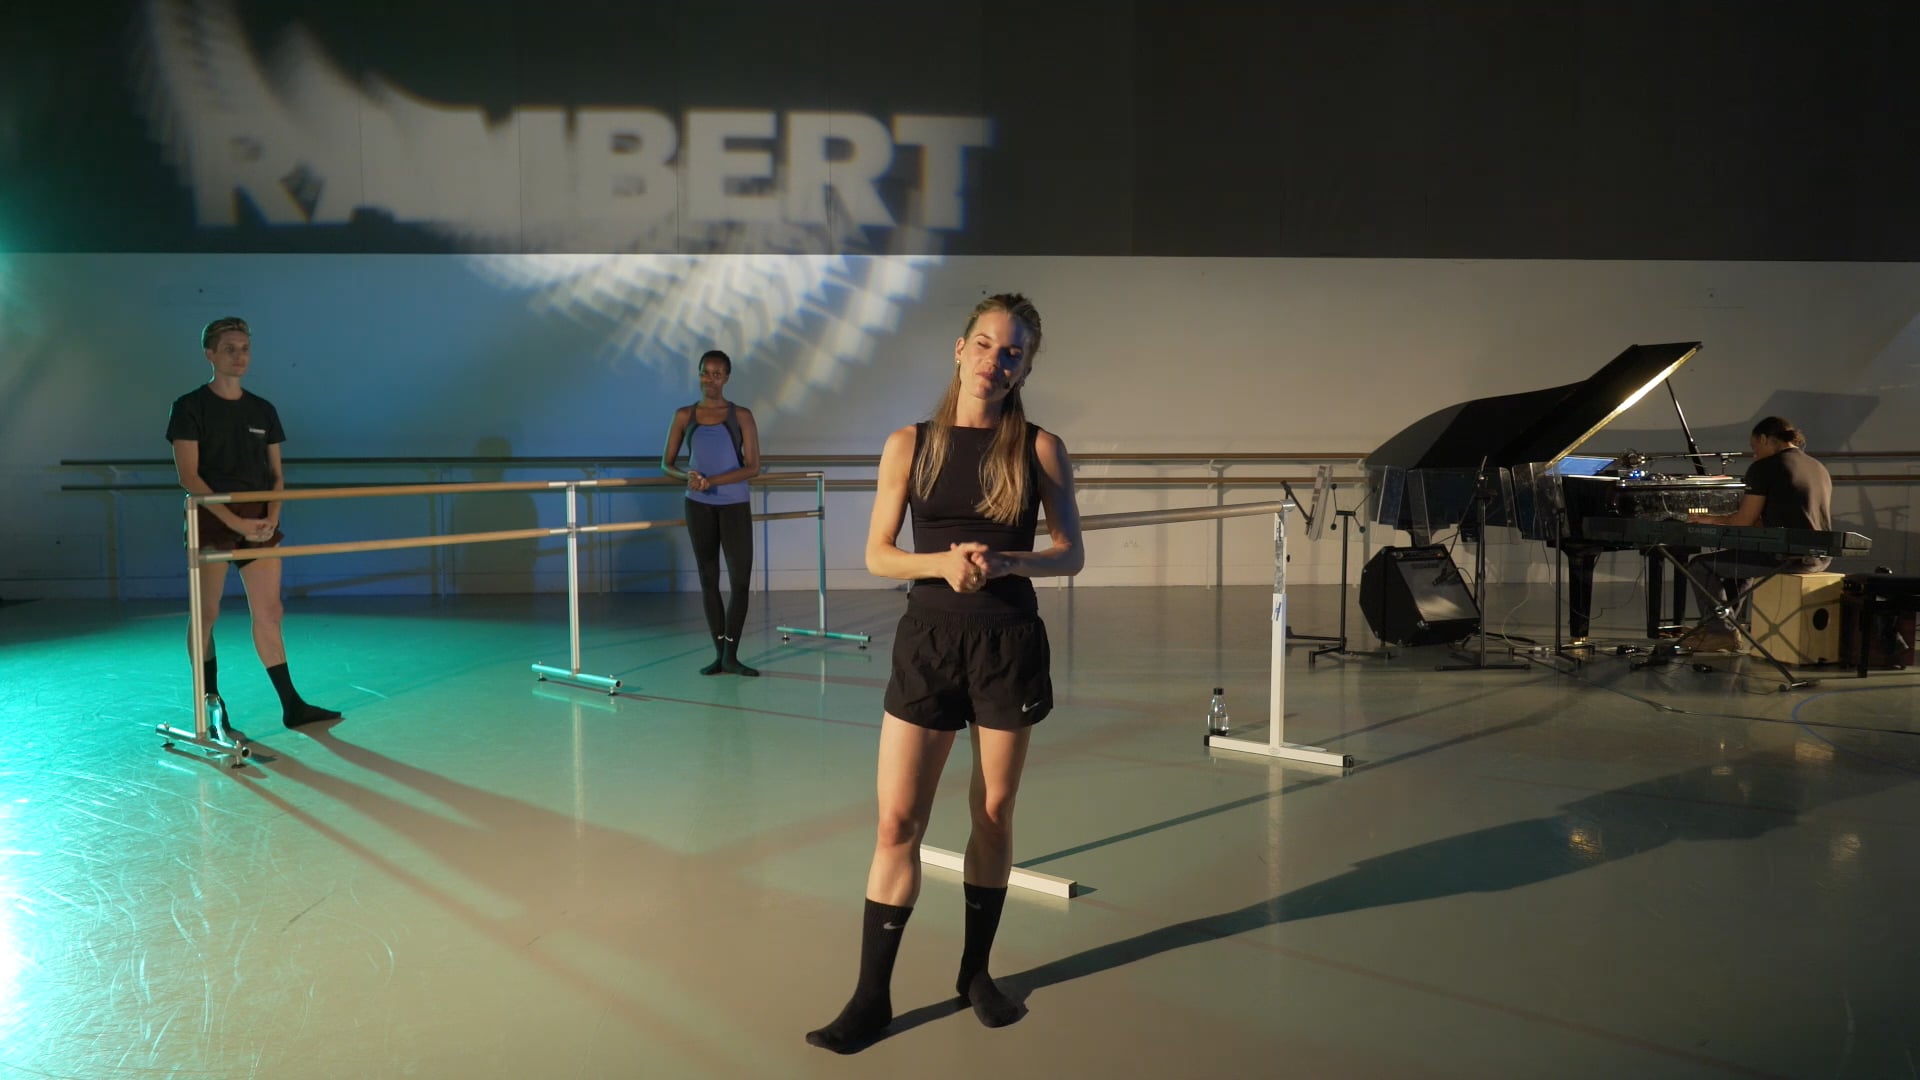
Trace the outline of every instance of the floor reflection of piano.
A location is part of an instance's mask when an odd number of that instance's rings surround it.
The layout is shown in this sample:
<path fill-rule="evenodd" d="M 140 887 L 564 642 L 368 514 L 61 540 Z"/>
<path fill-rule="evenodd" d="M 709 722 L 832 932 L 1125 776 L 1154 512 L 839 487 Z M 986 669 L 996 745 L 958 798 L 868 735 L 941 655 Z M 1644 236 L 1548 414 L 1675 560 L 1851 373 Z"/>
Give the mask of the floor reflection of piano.
<path fill-rule="evenodd" d="M 1568 629 L 1575 640 L 1585 639 L 1590 628 L 1594 569 L 1600 554 L 1635 546 L 1585 534 L 1584 521 L 1601 517 L 1668 518 L 1693 513 L 1727 513 L 1736 509 L 1745 486 L 1733 476 L 1661 476 L 1649 472 L 1641 459 L 1569 458 L 1583 443 L 1683 365 L 1701 346 L 1696 342 L 1630 347 L 1585 382 L 1542 390 L 1478 399 L 1441 409 L 1400 431 L 1366 459 L 1378 522 L 1412 533 L 1416 544 L 1428 543 L 1435 531 L 1476 521 L 1475 490 L 1483 492 L 1489 525 L 1515 525 L 1523 536 L 1558 547 L 1567 558 Z M 1648 560 L 1648 634 L 1659 630 L 1662 577 L 1658 559 Z M 1678 420 L 1689 448 L 1687 457 L 1704 473 L 1704 461 L 1681 412 Z M 1685 604 L 1684 580 L 1674 586 L 1676 622 Z"/>

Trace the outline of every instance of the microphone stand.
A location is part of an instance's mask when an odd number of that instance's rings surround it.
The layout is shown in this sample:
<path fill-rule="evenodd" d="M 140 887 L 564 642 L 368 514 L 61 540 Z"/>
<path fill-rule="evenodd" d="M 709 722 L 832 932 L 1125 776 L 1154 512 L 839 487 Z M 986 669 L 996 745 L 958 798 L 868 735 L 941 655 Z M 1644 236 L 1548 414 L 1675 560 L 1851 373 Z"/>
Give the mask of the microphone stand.
<path fill-rule="evenodd" d="M 1491 663 L 1487 662 L 1487 637 L 1484 595 L 1486 558 L 1485 553 L 1488 512 L 1487 507 L 1494 495 L 1487 482 L 1487 471 L 1484 462 L 1477 476 L 1473 500 L 1477 528 L 1474 597 L 1479 626 L 1477 632 L 1477 655 L 1473 662 L 1438 666 L 1435 671 L 1502 670 L 1529 670 L 1531 665 L 1519 662 Z"/>
<path fill-rule="evenodd" d="M 1339 637 L 1296 633 L 1290 623 L 1286 628 L 1285 637 L 1287 642 L 1322 642 L 1335 643 L 1334 648 L 1343 649 L 1346 643 L 1344 618 L 1345 614 L 1346 558 L 1345 542 L 1343 537 L 1342 554 L 1341 631 Z M 1287 481 L 1282 481 L 1281 485 L 1285 495 L 1299 510 L 1305 525 L 1311 531 L 1315 519 L 1306 504 L 1302 503 Z M 1350 512 L 1336 510 L 1336 514 L 1345 515 Z M 1329 649 L 1315 650 L 1314 656 Z"/>

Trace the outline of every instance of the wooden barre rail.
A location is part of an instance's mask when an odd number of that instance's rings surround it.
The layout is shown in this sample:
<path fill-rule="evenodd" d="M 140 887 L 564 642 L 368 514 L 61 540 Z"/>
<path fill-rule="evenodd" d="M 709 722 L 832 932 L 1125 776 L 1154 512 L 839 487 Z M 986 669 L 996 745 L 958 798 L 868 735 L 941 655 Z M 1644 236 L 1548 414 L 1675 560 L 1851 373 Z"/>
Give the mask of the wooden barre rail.
<path fill-rule="evenodd" d="M 548 527 L 362 541 L 351 541 L 202 553 L 203 562 L 251 561 L 263 558 L 289 558 L 335 554 L 373 552 L 545 538 L 566 535 L 571 531 L 582 533 L 621 533 L 686 526 L 685 519 L 660 519 L 632 522 Z M 1131 512 L 1089 516 L 1081 521 L 1083 530 L 1090 531 L 1136 526 L 1210 520 L 1278 512 L 1290 505 L 1286 500 L 1255 503 Z M 751 515 L 754 522 L 818 518 L 818 510 L 781 512 Z"/>
<path fill-rule="evenodd" d="M 539 467 L 561 465 L 611 465 L 623 467 L 657 467 L 659 456 L 619 456 L 607 457 L 560 456 L 448 457 L 302 457 L 285 459 L 283 465 L 323 466 L 419 466 L 423 465 Z M 1357 462 L 1366 456 L 1365 452 L 1339 453 L 1303 452 L 1176 452 L 1154 453 L 1090 452 L 1072 454 L 1076 462 L 1166 462 L 1183 463 L 1304 461 L 1313 462 Z M 878 466 L 879 454 L 765 454 L 760 458 L 765 464 L 791 465 Z M 58 464 L 63 467 L 114 468 L 174 467 L 173 459 L 62 459 Z"/>
<path fill-rule="evenodd" d="M 263 558 L 289 558 L 320 555 L 400 550 L 565 536 L 571 531 L 608 533 L 638 531 L 685 526 L 685 519 L 661 519 L 647 521 L 578 526 L 572 530 L 564 526 L 365 541 L 353 541 L 268 548 L 250 548 L 237 551 L 202 551 L 201 560 L 207 562 L 251 561 Z M 819 510 L 752 515 L 755 522 L 819 517 Z"/>
<path fill-rule="evenodd" d="M 1229 504 L 1218 506 L 1177 508 L 1096 515 L 1083 518 L 1081 524 L 1083 532 L 1126 527 L 1213 520 L 1231 517 L 1276 513 L 1292 505 L 1287 499 L 1255 503 Z"/>
<path fill-rule="evenodd" d="M 584 456 L 430 457 L 301 457 L 284 459 L 285 466 L 379 466 L 416 467 L 424 465 L 534 467 L 585 465 L 628 467 L 657 467 L 658 456 L 588 457 Z M 1368 452 L 1084 452 L 1073 453 L 1075 463 L 1115 462 L 1189 464 L 1265 462 L 1362 462 Z M 761 462 L 771 465 L 823 465 L 841 467 L 876 467 L 878 454 L 764 454 Z M 61 459 L 57 464 L 63 468 L 172 468 L 175 464 L 170 458 L 108 459 Z M 1854 451 L 1808 452 L 1822 461 L 1869 460 L 1920 460 L 1920 450 Z M 1618 452 L 1595 451 L 1584 456 L 1620 457 Z"/>
<path fill-rule="evenodd" d="M 432 494 L 545 491 L 558 491 L 570 488 L 682 487 L 685 482 L 669 477 L 591 479 L 571 481 L 493 481 L 374 485 L 339 487 L 305 487 L 272 491 L 235 492 L 193 496 L 192 500 L 199 504 L 219 504 L 317 500 L 345 498 Z M 754 478 L 747 483 L 777 486 L 783 482 L 821 479 L 822 473 L 786 473 Z"/>

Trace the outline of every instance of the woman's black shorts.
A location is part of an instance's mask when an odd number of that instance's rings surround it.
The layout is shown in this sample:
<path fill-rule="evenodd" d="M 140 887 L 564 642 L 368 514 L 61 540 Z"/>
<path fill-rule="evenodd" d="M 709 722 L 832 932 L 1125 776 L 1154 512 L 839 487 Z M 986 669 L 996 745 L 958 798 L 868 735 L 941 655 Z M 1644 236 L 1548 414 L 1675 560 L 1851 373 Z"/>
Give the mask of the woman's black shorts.
<path fill-rule="evenodd" d="M 1044 624 L 1037 614 L 981 616 L 910 612 L 900 619 L 892 651 L 892 670 L 884 699 L 886 712 L 917 726 L 944 731 L 959 731 L 972 724 L 995 729 L 1014 730 L 1039 722 L 1053 709 L 1049 644 Z"/>

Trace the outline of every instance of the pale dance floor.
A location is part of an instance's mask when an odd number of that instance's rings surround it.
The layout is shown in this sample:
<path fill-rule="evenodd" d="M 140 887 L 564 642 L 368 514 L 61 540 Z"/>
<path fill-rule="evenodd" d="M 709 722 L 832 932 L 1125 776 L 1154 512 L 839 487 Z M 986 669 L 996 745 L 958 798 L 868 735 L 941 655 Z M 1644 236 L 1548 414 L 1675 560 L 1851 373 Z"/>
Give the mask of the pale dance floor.
<path fill-rule="evenodd" d="M 306 696 L 348 717 L 314 736 L 284 731 L 235 599 L 220 624 L 221 689 L 261 755 L 240 771 L 162 748 L 154 724 L 190 724 L 183 605 L 29 602 L 0 609 L 0 1077 L 336 1078 L 347 1077 L 1920 1077 L 1920 676 L 1891 673 L 1780 695 L 1772 678 L 1602 660 L 1580 671 L 1436 673 L 1443 649 L 1403 651 L 1392 660 L 1288 665 L 1288 737 L 1354 755 L 1351 774 L 1206 751 L 1202 716 L 1211 685 L 1226 685 L 1238 732 L 1264 739 L 1268 615 L 1265 589 L 1044 589 L 1060 707 L 1038 730 L 1017 816 L 1019 862 L 1088 887 L 1073 901 L 1013 893 L 993 966 L 1031 1011 L 1011 1028 L 986 1030 L 950 998 L 963 927 L 958 875 L 931 869 L 895 975 L 896 1033 L 850 1059 L 805 1046 L 802 1033 L 832 1018 L 852 986 L 872 821 L 875 741 L 898 592 L 834 594 L 833 625 L 876 634 L 872 651 L 773 634 L 775 623 L 812 621 L 812 594 L 757 594 L 743 654 L 765 678 L 699 677 L 710 652 L 695 596 L 632 595 L 588 603 L 585 668 L 626 679 L 621 697 L 534 682 L 529 662 L 566 663 L 564 607 L 557 598 L 333 599 L 290 603 L 292 669 Z M 929 841 L 965 845 L 965 740 L 950 765 Z M 1336 589 L 1308 586 L 1292 596 L 1299 630 L 1329 630 Z M 1550 611 L 1521 610 L 1515 631 L 1543 634 Z M 1627 635 L 1635 599 L 1623 593 L 1607 622 Z"/>

